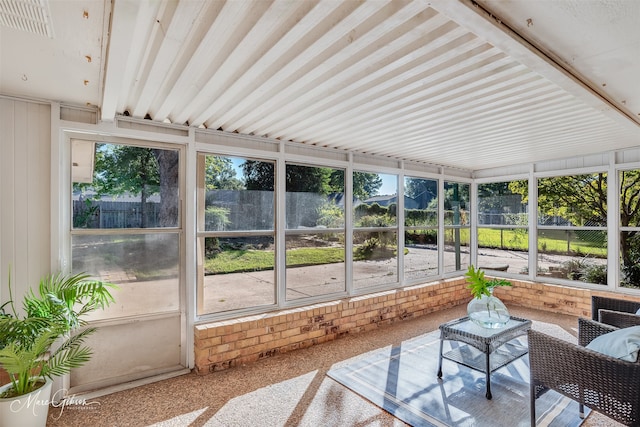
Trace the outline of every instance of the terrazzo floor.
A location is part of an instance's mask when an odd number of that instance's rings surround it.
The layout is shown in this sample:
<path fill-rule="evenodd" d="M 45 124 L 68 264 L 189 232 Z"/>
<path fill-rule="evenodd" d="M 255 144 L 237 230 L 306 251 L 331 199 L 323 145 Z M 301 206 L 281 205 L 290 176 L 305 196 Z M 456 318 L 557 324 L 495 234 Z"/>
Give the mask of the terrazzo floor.
<path fill-rule="evenodd" d="M 466 306 L 460 306 L 418 318 L 382 326 L 373 331 L 351 335 L 335 341 L 284 354 L 278 354 L 268 359 L 199 377 L 192 373 L 87 400 L 86 404 L 51 407 L 47 427 L 53 427 L 179 426 L 252 427 L 307 426 L 311 427 L 406 426 L 402 422 L 324 375 L 335 363 L 381 347 L 400 344 L 403 340 L 437 329 L 441 323 L 466 315 Z M 516 316 L 556 324 L 575 336 L 577 332 L 577 317 L 510 306 L 511 313 Z M 622 425 L 592 411 L 583 427 L 616 427 Z"/>

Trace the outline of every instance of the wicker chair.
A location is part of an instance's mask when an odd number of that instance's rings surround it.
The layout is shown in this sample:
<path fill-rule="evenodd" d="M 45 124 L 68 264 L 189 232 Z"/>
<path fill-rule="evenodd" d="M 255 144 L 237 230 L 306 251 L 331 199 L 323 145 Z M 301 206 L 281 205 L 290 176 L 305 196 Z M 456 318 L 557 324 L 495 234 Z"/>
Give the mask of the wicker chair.
<path fill-rule="evenodd" d="M 633 326 L 640 325 L 640 316 L 635 314 L 640 307 L 640 302 L 621 299 L 610 298 L 597 296 L 592 296 L 592 320 L 622 328 Z"/>
<path fill-rule="evenodd" d="M 582 409 L 583 404 L 627 426 L 640 426 L 640 363 L 624 361 L 584 348 L 590 342 L 599 335 L 619 328 L 586 319 L 579 319 L 579 346 L 534 330 L 528 331 L 530 368 L 531 406 L 531 426 L 536 426 L 536 412 L 535 407 L 536 399 L 547 390 L 552 389 L 580 403 L 580 417 L 584 416 Z"/>

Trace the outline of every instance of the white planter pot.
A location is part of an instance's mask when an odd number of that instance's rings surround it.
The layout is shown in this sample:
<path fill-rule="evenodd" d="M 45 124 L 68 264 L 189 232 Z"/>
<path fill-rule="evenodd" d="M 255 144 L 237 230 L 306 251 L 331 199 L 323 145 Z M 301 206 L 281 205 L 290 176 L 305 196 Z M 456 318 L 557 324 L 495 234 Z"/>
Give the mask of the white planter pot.
<path fill-rule="evenodd" d="M 11 398 L 0 398 L 0 427 L 12 427 L 16 426 L 25 427 L 45 427 L 47 419 L 50 401 L 52 386 L 52 380 L 46 377 L 44 385 L 28 394 Z M 0 387 L 0 394 L 13 386 L 10 383 Z"/>

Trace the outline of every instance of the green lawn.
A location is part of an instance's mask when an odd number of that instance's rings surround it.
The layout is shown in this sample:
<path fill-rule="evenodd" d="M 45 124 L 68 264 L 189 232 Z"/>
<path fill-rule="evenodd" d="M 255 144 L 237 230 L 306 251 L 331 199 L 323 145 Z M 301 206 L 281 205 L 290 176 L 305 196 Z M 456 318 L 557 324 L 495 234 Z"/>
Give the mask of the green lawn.
<path fill-rule="evenodd" d="M 205 271 L 209 274 L 221 274 L 248 271 L 256 271 L 274 269 L 275 256 L 274 252 L 270 250 L 261 251 L 259 250 L 227 250 L 205 261 Z M 287 251 L 287 267 L 297 266 L 317 265 L 340 262 L 344 262 L 344 249 L 339 247 L 320 247 L 318 248 L 303 248 Z"/>
<path fill-rule="evenodd" d="M 205 270 L 207 274 L 220 274 L 249 271 L 256 271 L 273 269 L 275 259 L 274 252 L 269 250 L 227 250 L 205 260 Z M 300 248 L 287 251 L 287 267 L 294 267 L 344 262 L 344 249 L 339 247 L 319 247 L 315 248 Z M 480 228 L 478 239 L 480 247 L 526 251 L 528 247 L 528 234 L 526 230 L 505 230 Z M 565 231 L 558 232 L 545 230 L 547 236 L 541 237 L 538 243 L 539 249 L 545 252 L 563 254 L 567 252 L 567 236 Z M 580 253 L 593 256 L 606 257 L 608 251 L 597 243 L 579 240 L 573 232 L 570 236 L 569 246 L 572 253 Z M 469 241 L 469 229 L 461 229 L 461 239 L 464 243 Z M 354 260 L 360 260 L 365 259 L 354 250 Z M 447 241 L 452 240 L 453 234 L 448 229 Z"/>
<path fill-rule="evenodd" d="M 566 254 L 568 249 L 573 253 L 581 253 L 587 255 L 602 257 L 607 257 L 607 247 L 602 247 L 602 243 L 597 241 L 597 236 L 591 241 L 580 239 L 576 232 L 567 232 L 563 230 L 544 230 L 545 235 L 540 237 L 538 241 L 538 249 L 543 252 L 551 253 Z M 515 230 L 510 230 L 490 229 L 480 228 L 478 232 L 478 243 L 480 247 L 497 248 L 525 251 L 528 249 L 528 231 L 523 229 Z"/>

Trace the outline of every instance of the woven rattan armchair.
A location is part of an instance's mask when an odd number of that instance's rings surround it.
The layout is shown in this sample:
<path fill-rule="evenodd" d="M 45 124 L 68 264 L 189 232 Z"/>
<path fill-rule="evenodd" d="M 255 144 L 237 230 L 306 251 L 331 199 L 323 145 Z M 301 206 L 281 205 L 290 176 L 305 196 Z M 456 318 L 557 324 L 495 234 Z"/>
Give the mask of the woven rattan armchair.
<path fill-rule="evenodd" d="M 535 409 L 536 399 L 547 390 L 551 389 L 580 403 L 580 413 L 583 417 L 582 404 L 628 426 L 640 426 L 640 363 L 624 361 L 584 348 L 590 342 L 598 336 L 617 329 L 613 326 L 607 325 L 587 319 L 579 319 L 579 341 L 578 345 L 532 330 L 528 332 L 531 398 L 531 426 L 536 426 L 536 413 Z"/>
<path fill-rule="evenodd" d="M 621 299 L 612 298 L 597 296 L 592 296 L 592 320 L 597 321 L 622 328 L 633 326 L 640 325 L 640 315 L 635 314 L 640 307 L 640 302 Z"/>

